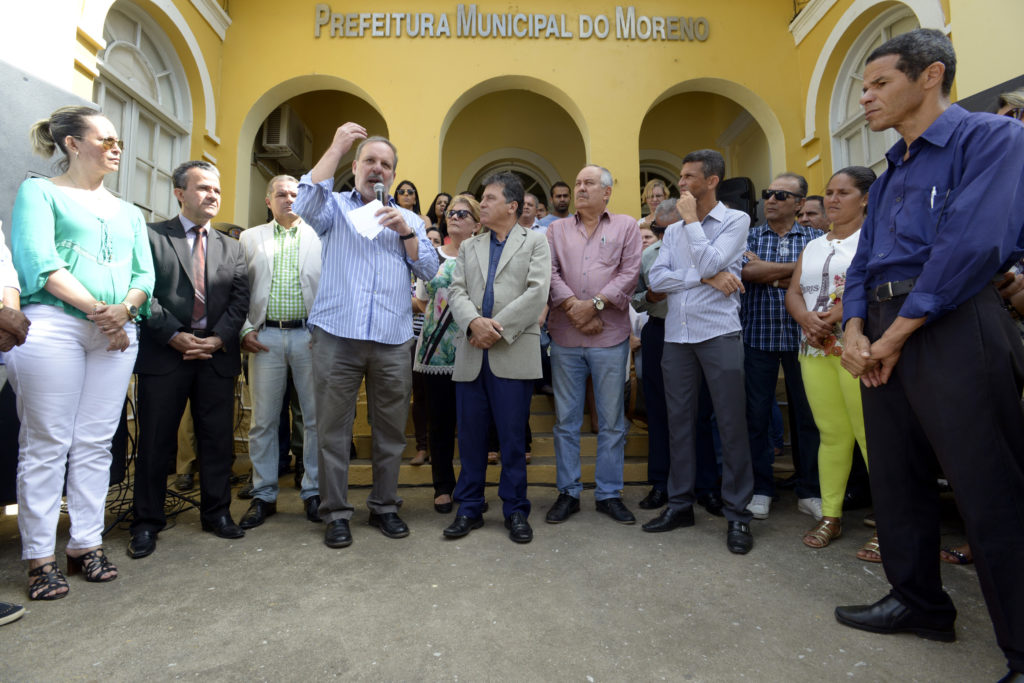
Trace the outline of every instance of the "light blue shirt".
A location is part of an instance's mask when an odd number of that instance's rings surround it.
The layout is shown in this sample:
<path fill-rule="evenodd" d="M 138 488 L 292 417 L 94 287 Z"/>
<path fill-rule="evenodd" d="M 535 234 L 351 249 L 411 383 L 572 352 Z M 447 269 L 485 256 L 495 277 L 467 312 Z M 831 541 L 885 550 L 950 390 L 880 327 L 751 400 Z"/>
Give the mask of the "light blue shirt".
<path fill-rule="evenodd" d="M 403 242 L 395 231 L 385 228 L 372 240 L 360 235 L 346 217 L 349 212 L 364 205 L 359 192 L 337 193 L 332 192 L 333 177 L 313 185 L 309 173 L 301 178 L 293 211 L 315 230 L 322 242 L 322 274 L 308 323 L 338 337 L 398 345 L 412 339 L 412 321 L 409 271 L 422 280 L 431 280 L 438 271 L 437 252 L 426 237 L 422 220 L 413 213 L 399 207 L 406 224 L 414 230 L 419 245 L 417 261 L 408 259 Z M 390 197 L 388 204 L 397 207 Z"/>
<path fill-rule="evenodd" d="M 701 283 L 701 278 L 709 278 L 724 270 L 740 278 L 743 252 L 746 248 L 750 219 L 746 213 L 726 208 L 720 201 L 701 222 L 684 224 L 680 221 L 667 228 L 662 245 L 648 278 L 650 289 L 667 294 L 668 309 L 665 327 L 665 341 L 675 343 L 697 343 L 740 330 L 740 299 L 738 291 L 727 297 L 712 286 Z"/>

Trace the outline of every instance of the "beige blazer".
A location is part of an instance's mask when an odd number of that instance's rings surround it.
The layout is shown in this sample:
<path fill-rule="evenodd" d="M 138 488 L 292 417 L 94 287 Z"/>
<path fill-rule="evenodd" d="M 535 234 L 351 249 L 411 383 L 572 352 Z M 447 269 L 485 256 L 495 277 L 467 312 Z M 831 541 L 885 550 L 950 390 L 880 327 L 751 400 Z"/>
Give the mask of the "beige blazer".
<path fill-rule="evenodd" d="M 260 329 L 265 321 L 273 271 L 273 265 L 276 248 L 272 222 L 252 227 L 242 232 L 239 239 L 247 266 L 250 288 L 249 311 L 241 332 L 242 336 L 251 329 Z M 304 303 L 308 314 L 312 307 L 321 275 L 321 242 L 315 231 L 306 222 L 300 222 L 298 227 L 299 233 L 299 261 L 300 283 Z"/>
<path fill-rule="evenodd" d="M 489 367 L 496 376 L 509 379 L 536 379 L 542 376 L 540 348 L 540 331 L 538 320 L 547 302 L 551 273 L 550 254 L 546 238 L 541 232 L 527 229 L 517 224 L 510 231 L 500 258 L 493 283 L 494 301 L 492 316 L 504 328 L 500 338 L 488 351 Z M 491 233 L 486 231 L 462 243 L 457 259 L 449 292 L 449 306 L 459 330 L 456 340 L 456 358 L 453 381 L 472 381 L 479 375 L 484 351 L 469 344 L 466 336 L 470 323 L 481 314 L 483 297 L 488 273 Z"/>

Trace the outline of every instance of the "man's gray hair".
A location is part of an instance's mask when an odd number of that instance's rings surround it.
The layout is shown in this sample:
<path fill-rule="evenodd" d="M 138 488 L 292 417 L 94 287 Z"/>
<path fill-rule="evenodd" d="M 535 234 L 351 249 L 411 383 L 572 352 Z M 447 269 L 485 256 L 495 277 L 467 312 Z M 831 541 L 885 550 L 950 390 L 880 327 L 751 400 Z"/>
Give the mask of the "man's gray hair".
<path fill-rule="evenodd" d="M 670 198 L 659 203 L 655 210 L 655 221 L 658 226 L 664 228 L 674 223 L 678 222 L 681 218 L 676 207 L 676 202 Z"/>
<path fill-rule="evenodd" d="M 274 192 L 274 186 L 279 182 L 290 182 L 298 184 L 298 180 L 291 175 L 284 174 L 275 176 L 268 181 L 266 192 L 266 197 L 271 197 Z"/>
<path fill-rule="evenodd" d="M 355 158 L 358 161 L 361 157 L 362 149 L 368 144 L 378 142 L 386 144 L 392 151 L 394 159 L 393 171 L 397 169 L 398 159 L 397 149 L 391 141 L 384 137 L 375 135 L 366 138 L 360 142 L 356 149 Z"/>
<path fill-rule="evenodd" d="M 597 168 L 600 172 L 600 182 L 602 187 L 613 188 L 614 180 L 610 171 L 606 168 L 597 164 L 589 164 L 584 168 Z"/>

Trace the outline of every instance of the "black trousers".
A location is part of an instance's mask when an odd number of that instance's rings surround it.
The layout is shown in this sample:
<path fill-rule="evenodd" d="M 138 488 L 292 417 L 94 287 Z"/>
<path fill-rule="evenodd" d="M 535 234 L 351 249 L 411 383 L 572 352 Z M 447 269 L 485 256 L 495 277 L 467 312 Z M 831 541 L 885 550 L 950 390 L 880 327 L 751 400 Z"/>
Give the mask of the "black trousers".
<path fill-rule="evenodd" d="M 138 391 L 139 446 L 135 469 L 132 531 L 160 531 L 165 525 L 164 503 L 168 468 L 176 456 L 177 432 L 186 404 L 190 399 L 196 438 L 201 502 L 200 513 L 202 521 L 212 522 L 223 515 L 229 515 L 230 495 L 230 478 L 233 459 L 234 389 L 237 377 L 223 377 L 215 371 L 207 360 L 185 361 L 175 371 L 162 375 L 137 375 Z"/>
<path fill-rule="evenodd" d="M 1024 384 L 1024 347 L 991 286 L 986 288 L 952 312 L 917 330 L 907 341 L 888 384 L 862 390 L 872 488 L 884 568 L 895 595 L 913 610 L 939 620 L 955 618 L 956 610 L 942 586 L 938 553 L 940 546 L 939 508 L 935 462 L 936 458 L 953 488 L 959 510 L 963 515 L 980 582 L 998 642 L 1013 669 L 1024 672 L 1024 414 L 1020 398 Z M 877 339 L 899 314 L 903 298 L 869 306 L 865 332 L 872 341 Z"/>

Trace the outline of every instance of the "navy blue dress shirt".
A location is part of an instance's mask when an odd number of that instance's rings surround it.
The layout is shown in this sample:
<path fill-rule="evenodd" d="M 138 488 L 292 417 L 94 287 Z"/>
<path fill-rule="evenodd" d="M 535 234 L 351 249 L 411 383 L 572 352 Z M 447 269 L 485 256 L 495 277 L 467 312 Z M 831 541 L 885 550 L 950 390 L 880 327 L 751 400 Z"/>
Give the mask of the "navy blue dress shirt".
<path fill-rule="evenodd" d="M 902 139 L 886 153 L 888 168 L 870 188 L 868 210 L 857 252 L 848 271 L 843 303 L 844 323 L 852 318 L 866 318 L 868 294 L 881 283 L 917 278 L 899 313 L 904 318 L 927 317 L 929 323 L 969 299 L 1024 254 L 1024 126 L 1006 117 L 969 112 L 953 104 L 911 145 L 906 160 L 907 146 Z"/>

